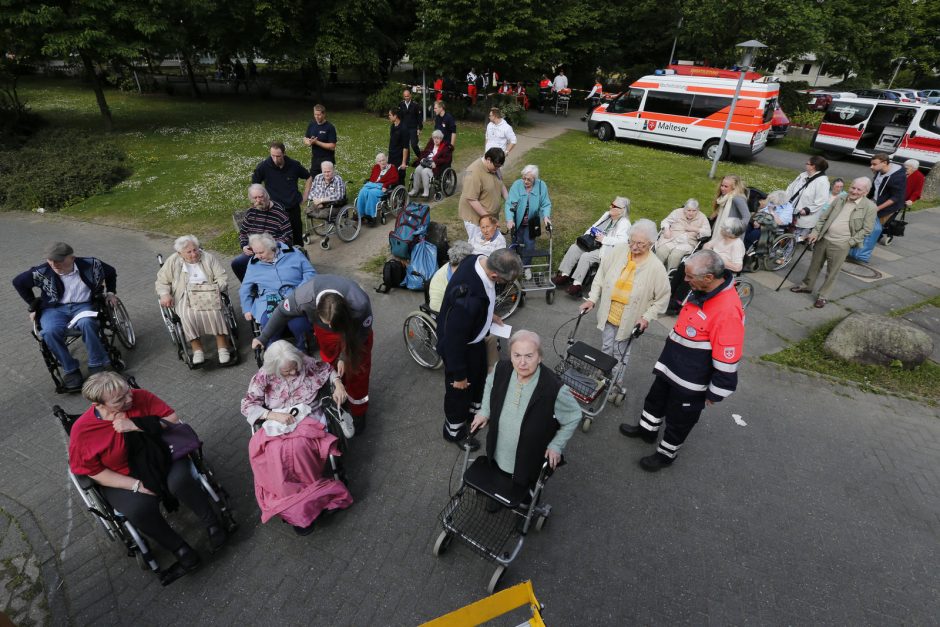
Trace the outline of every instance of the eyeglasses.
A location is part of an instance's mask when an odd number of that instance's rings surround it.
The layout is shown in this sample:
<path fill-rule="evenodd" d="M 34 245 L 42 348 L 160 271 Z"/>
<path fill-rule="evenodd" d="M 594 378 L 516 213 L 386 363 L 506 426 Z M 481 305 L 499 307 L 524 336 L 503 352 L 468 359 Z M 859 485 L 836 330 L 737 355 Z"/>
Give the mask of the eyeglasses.
<path fill-rule="evenodd" d="M 628 240 L 628 246 L 633 247 L 639 247 L 644 248 L 652 246 L 651 242 L 644 242 L 640 241 Z"/>

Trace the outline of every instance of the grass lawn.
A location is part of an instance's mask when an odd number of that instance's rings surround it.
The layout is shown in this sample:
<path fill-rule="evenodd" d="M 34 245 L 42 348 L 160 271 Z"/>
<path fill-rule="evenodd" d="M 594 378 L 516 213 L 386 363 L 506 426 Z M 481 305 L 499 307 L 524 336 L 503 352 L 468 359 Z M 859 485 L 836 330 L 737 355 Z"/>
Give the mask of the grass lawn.
<path fill-rule="evenodd" d="M 925 398 L 934 403 L 940 402 L 940 365 L 929 360 L 913 370 L 906 370 L 899 367 L 889 367 L 853 364 L 836 358 L 823 351 L 823 345 L 829 333 L 839 321 L 833 321 L 815 330 L 811 336 L 779 352 L 763 356 L 764 360 L 786 366 L 795 367 L 855 382 L 867 390 L 882 393 L 886 390 L 903 395 L 914 395 Z M 931 305 L 940 307 L 940 296 L 891 312 L 891 317 L 898 317 L 925 306 Z"/>
<path fill-rule="evenodd" d="M 216 250 L 235 252 L 237 244 L 230 213 L 247 205 L 247 189 L 254 166 L 268 154 L 267 143 L 275 139 L 285 142 L 288 154 L 308 166 L 310 152 L 301 141 L 310 117 L 312 103 L 295 100 L 266 100 L 232 97 L 211 97 L 201 100 L 161 95 L 142 95 L 111 90 L 106 93 L 115 121 L 114 141 L 128 153 L 133 175 L 108 193 L 100 194 L 65 209 L 63 213 L 87 220 L 176 235 L 193 232 Z M 376 153 L 388 147 L 388 121 L 360 111 L 331 111 L 327 117 L 338 129 L 337 170 L 350 185 L 351 199 L 368 175 Z M 92 90 L 78 81 L 31 79 L 22 81 L 19 93 L 32 109 L 55 125 L 77 127 L 100 133 L 101 122 Z M 482 151 L 483 135 L 481 124 L 459 123 L 459 155 L 468 161 Z M 421 136 L 424 141 L 430 136 L 426 130 Z"/>
<path fill-rule="evenodd" d="M 706 215 L 710 212 L 719 181 L 707 178 L 711 163 L 698 156 L 623 142 L 602 142 L 582 131 L 569 131 L 526 154 L 523 162 L 539 165 L 541 177 L 548 186 L 553 206 L 552 215 L 555 226 L 555 263 L 559 263 L 568 245 L 605 211 L 615 196 L 626 196 L 632 200 L 631 220 L 650 218 L 658 223 L 671 211 L 691 197 L 698 198 Z M 767 191 L 784 188 L 796 175 L 789 170 L 748 163 L 723 162 L 719 164 L 718 177 L 732 173 L 742 176 L 745 184 Z M 458 198 L 452 197 L 434 209 L 434 220 L 447 224 L 451 239 L 459 239 L 465 231 L 456 213 Z M 518 178 L 523 163 L 504 173 L 507 187 Z"/>
<path fill-rule="evenodd" d="M 768 147 L 793 152 L 809 155 L 816 154 L 822 154 L 822 151 L 812 148 L 811 143 L 812 136 L 794 133 L 788 134 L 782 138 L 774 140 L 768 143 Z"/>

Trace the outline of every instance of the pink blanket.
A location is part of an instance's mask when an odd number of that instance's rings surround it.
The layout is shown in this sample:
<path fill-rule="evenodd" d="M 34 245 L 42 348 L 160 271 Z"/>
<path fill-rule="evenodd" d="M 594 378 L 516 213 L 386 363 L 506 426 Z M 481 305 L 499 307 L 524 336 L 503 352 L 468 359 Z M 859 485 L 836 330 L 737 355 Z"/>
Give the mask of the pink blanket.
<path fill-rule="evenodd" d="M 324 477 L 324 468 L 328 468 L 328 454 L 340 455 L 336 437 L 328 433 L 319 422 L 305 418 L 292 433 L 273 437 L 260 430 L 253 435 L 249 443 L 249 457 L 255 480 L 256 497 L 262 513 L 261 522 L 266 522 L 276 515 L 280 515 L 288 524 L 304 527 L 310 525 L 325 509 L 342 509 L 352 504 L 353 500 L 347 488 L 342 482 L 332 478 Z"/>

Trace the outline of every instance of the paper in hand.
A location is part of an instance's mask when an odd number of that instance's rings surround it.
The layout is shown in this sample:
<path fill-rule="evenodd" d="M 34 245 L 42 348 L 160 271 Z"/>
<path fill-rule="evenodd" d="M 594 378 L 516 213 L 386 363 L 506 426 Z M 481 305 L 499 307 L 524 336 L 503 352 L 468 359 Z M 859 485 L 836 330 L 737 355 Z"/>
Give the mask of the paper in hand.
<path fill-rule="evenodd" d="M 490 333 L 496 336 L 508 339 L 511 335 L 512 329 L 511 325 L 501 324 L 493 322 L 490 327 Z"/>

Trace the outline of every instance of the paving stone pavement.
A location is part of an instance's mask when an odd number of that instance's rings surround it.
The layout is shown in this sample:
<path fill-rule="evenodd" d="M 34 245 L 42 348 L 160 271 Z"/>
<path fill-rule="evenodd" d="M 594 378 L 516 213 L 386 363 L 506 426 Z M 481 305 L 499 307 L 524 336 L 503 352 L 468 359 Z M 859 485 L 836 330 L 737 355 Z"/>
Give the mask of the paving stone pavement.
<path fill-rule="evenodd" d="M 608 407 L 588 434 L 577 433 L 568 447 L 569 464 L 550 481 L 545 498 L 556 507 L 544 531 L 530 535 L 504 582 L 532 579 L 550 625 L 786 623 L 857 624 L 935 623 L 940 610 L 940 423 L 937 409 L 906 400 L 870 394 L 763 364 L 758 355 L 818 323 L 801 296 L 759 288 L 752 308 L 739 393 L 706 412 L 675 466 L 654 476 L 640 472 L 635 462 L 651 449 L 617 435 L 617 423 L 635 420 L 668 327 L 657 323 L 635 346 L 629 369 L 629 396 L 623 408 Z M 237 408 L 254 368 L 246 345 L 240 367 L 189 371 L 178 361 L 163 328 L 153 292 L 156 253 L 170 251 L 169 238 L 71 221 L 55 215 L 0 214 L 0 274 L 9 277 L 38 260 L 44 242 L 67 238 L 80 254 L 95 253 L 119 268 L 118 290 L 138 330 L 138 348 L 125 352 L 132 375 L 175 407 L 201 433 L 212 466 L 231 495 L 241 527 L 228 547 L 197 573 L 164 588 L 104 535 L 81 504 L 66 476 L 66 436 L 50 412 L 54 403 L 76 413 L 88 406 L 76 395 L 57 396 L 30 334 L 23 305 L 9 286 L 0 307 L 4 353 L 0 447 L 0 494 L 24 508 L 15 520 L 32 519 L 37 529 L 30 541 L 38 560 L 49 567 L 42 578 L 50 607 L 77 625 L 261 623 L 363 625 L 414 625 L 482 597 L 492 566 L 458 545 L 439 559 L 430 555 L 459 451 L 441 442 L 442 373 L 422 370 L 406 356 L 400 324 L 421 298 L 413 293 L 374 294 L 373 279 L 363 278 L 377 314 L 370 430 L 353 441 L 347 464 L 356 504 L 302 539 L 281 523 L 260 524 L 246 452 L 248 430 Z M 576 302 L 560 294 L 553 306 L 534 298 L 509 321 L 517 328 L 534 328 L 546 338 L 546 363 L 558 363 L 549 339 L 576 312 Z M 917 258 L 908 276 L 934 274 L 940 261 L 927 243 L 905 249 L 899 243 L 890 250 Z M 904 299 L 842 276 L 837 300 L 860 294 L 866 303 Z M 203 552 L 208 545 L 192 514 L 182 511 L 171 520 Z M 329 254 L 315 249 L 312 260 L 321 272 L 338 271 Z M 579 337 L 597 345 L 597 332 L 583 324 Z M 557 335 L 561 349 L 568 326 Z"/>

